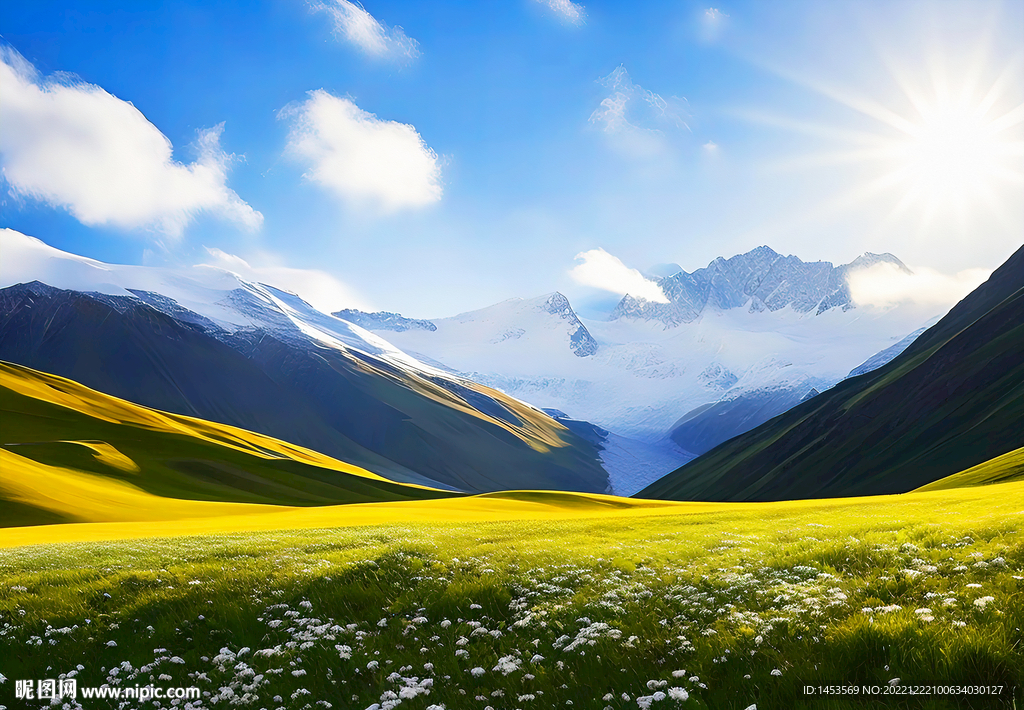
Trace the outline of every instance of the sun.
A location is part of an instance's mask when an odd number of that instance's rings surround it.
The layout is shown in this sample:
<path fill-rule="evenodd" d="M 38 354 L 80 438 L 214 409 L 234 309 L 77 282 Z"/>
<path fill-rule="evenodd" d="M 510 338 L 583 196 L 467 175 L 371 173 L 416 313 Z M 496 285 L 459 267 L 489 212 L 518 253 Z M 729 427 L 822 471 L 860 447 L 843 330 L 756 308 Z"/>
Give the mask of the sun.
<path fill-rule="evenodd" d="M 917 203 L 930 219 L 950 207 L 961 214 L 974 207 L 993 203 L 1004 188 L 1024 185 L 1024 171 L 1021 159 L 1024 154 L 1024 143 L 1014 129 L 1024 121 L 1024 104 L 1004 112 L 994 110 L 1000 87 L 995 86 L 980 98 L 965 90 L 954 92 L 942 85 L 929 100 L 916 92 L 909 95 L 914 107 L 913 115 L 875 115 L 897 131 L 895 137 L 880 138 L 877 156 L 881 159 L 882 174 L 878 182 L 903 193 L 895 210 L 902 211 Z"/>
<path fill-rule="evenodd" d="M 1019 208 L 1024 190 L 1024 63 L 1017 57 L 998 71 L 991 62 L 980 61 L 982 51 L 905 58 L 902 63 L 885 61 L 888 75 L 876 74 L 869 91 L 811 79 L 802 73 L 779 71 L 782 76 L 853 111 L 843 123 L 815 123 L 757 114 L 760 121 L 796 131 L 814 140 L 812 151 L 780 161 L 780 169 L 814 170 L 844 168 L 845 186 L 821 200 L 799 218 L 805 221 L 834 218 L 866 207 L 875 231 L 917 230 L 918 239 L 934 240 L 936 233 L 976 234 L 979 222 L 1019 225 Z"/>
<path fill-rule="evenodd" d="M 978 110 L 963 106 L 950 106 L 941 108 L 930 115 L 926 115 L 908 136 L 902 157 L 905 163 L 903 171 L 911 188 L 937 200 L 953 198 L 965 192 L 970 192 L 982 186 L 1001 172 L 1001 159 L 1012 157 L 1011 144 L 1002 140 L 992 126 Z"/>

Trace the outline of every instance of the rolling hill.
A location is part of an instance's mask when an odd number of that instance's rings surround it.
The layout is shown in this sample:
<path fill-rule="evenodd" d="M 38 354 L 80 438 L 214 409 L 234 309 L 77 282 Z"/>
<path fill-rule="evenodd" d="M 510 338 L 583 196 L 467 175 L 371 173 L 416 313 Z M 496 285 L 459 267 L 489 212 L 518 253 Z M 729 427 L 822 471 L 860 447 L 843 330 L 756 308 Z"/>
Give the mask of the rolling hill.
<path fill-rule="evenodd" d="M 146 408 L 90 389 L 70 380 L 0 361 L 0 511 L 0 527 L 66 522 L 143 521 L 244 514 L 263 507 L 279 511 L 281 506 L 317 506 L 346 503 L 415 500 L 454 497 L 452 492 L 396 483 L 365 470 L 314 451 L 242 429 Z"/>
<path fill-rule="evenodd" d="M 896 493 L 910 491 L 1024 446 L 1024 251 L 1022 247 L 983 283 L 889 363 L 877 370 L 849 379 L 751 431 L 730 440 L 644 489 L 637 497 L 692 500 L 755 501 Z"/>

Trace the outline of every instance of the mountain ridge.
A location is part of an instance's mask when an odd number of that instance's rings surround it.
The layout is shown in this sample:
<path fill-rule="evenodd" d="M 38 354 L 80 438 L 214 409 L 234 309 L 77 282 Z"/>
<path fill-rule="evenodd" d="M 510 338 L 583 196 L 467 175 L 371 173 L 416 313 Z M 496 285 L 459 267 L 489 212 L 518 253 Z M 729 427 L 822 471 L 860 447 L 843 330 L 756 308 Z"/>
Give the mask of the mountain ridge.
<path fill-rule="evenodd" d="M 898 259 L 890 253 L 876 254 L 868 252 L 848 264 L 835 266 L 830 262 L 804 262 L 794 255 L 783 256 L 766 246 L 760 246 L 746 253 L 727 258 L 718 257 L 707 266 L 690 273 L 681 270 L 669 276 L 653 278 L 670 302 L 657 303 L 628 295 L 624 296 L 610 315 L 610 319 L 628 318 L 660 321 L 669 327 L 694 321 L 709 307 L 724 310 L 748 306 L 751 311 L 776 311 L 789 306 L 801 314 L 814 311 L 818 314 L 833 308 L 849 309 L 855 307 L 847 279 L 850 271 L 888 262 L 907 274 L 912 272 Z"/>

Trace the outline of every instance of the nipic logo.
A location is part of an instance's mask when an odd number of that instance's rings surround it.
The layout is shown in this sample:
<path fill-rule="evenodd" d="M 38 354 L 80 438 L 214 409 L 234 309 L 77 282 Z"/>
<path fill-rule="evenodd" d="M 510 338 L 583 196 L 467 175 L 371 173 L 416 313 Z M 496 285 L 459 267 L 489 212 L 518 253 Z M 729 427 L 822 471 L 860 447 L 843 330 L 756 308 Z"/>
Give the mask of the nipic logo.
<path fill-rule="evenodd" d="M 15 698 L 23 700 L 46 700 L 55 701 L 63 699 L 76 700 L 79 694 L 85 699 L 95 698 L 148 700 L 157 699 L 198 699 L 201 694 L 199 687 L 162 688 L 153 686 L 113 687 L 106 685 L 98 687 L 85 686 L 79 688 L 76 678 L 63 678 L 61 679 L 25 680 L 15 680 Z"/>
<path fill-rule="evenodd" d="M 23 699 L 55 700 L 65 698 L 76 699 L 78 693 L 77 680 L 73 678 L 63 678 L 65 679 L 15 680 L 15 698 Z"/>

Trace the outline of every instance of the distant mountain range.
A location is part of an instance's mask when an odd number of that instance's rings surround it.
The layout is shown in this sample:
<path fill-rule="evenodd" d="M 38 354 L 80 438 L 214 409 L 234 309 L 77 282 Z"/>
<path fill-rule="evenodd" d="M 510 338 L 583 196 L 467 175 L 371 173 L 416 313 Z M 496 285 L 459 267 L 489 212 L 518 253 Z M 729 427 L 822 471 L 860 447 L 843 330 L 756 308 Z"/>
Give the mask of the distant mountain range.
<path fill-rule="evenodd" d="M 894 255 L 866 253 L 850 263 L 836 267 L 829 262 L 805 262 L 794 256 L 782 256 L 765 245 L 729 259 L 719 257 L 706 267 L 690 273 L 680 270 L 673 274 L 652 278 L 661 288 L 670 303 L 656 303 L 625 295 L 612 314 L 612 318 L 634 318 L 660 321 L 670 326 L 695 321 L 708 307 L 721 309 L 748 308 L 751 312 L 780 310 L 787 307 L 798 313 L 822 313 L 833 308 L 849 309 L 855 307 L 847 279 L 851 271 L 884 263 L 891 264 L 908 274 L 910 270 Z M 659 265 L 658 270 L 663 273 L 666 265 Z"/>
<path fill-rule="evenodd" d="M 431 321 L 407 318 L 396 313 L 380 311 L 371 313 L 352 309 L 344 309 L 331 314 L 336 317 L 369 330 L 374 330 L 402 332 L 412 329 L 435 331 L 436 327 Z"/>
<path fill-rule="evenodd" d="M 515 489 L 549 489 L 606 492 L 610 483 L 594 446 L 539 410 L 485 386 L 427 365 L 356 325 L 319 312 L 294 295 L 266 285 L 247 282 L 228 272 L 205 268 L 176 270 L 115 266 L 68 254 L 10 230 L 0 232 L 4 281 L 25 281 L 0 290 L 0 359 L 62 376 L 131 402 L 245 428 L 314 449 L 394 480 L 473 492 Z"/>
<path fill-rule="evenodd" d="M 929 317 L 916 309 L 857 309 L 846 282 L 851 271 L 883 262 L 907 270 L 894 256 L 869 254 L 839 268 L 825 262 L 809 263 L 761 247 L 688 274 L 670 263 L 651 270 L 666 276 L 651 275 L 673 300 L 669 305 L 623 299 L 607 321 L 579 318 L 563 294 L 557 292 L 529 299 L 514 299 L 452 317 L 414 321 L 389 313 L 370 314 L 352 310 L 336 313 L 387 339 L 419 360 L 496 388 L 534 405 L 562 412 L 571 420 L 591 422 L 611 434 L 602 445 L 601 457 L 617 492 L 628 492 L 646 466 L 649 483 L 668 461 L 683 462 L 781 413 L 814 392 L 825 391 L 871 358 L 873 368 L 895 354 L 878 354 L 895 346 Z M 627 461 L 635 462 L 628 471 L 621 466 Z"/>
<path fill-rule="evenodd" d="M 637 496 L 681 500 L 759 501 L 907 492 L 1024 446 L 1024 247 L 1020 248 L 985 282 L 884 366 L 846 380 L 764 424 L 726 442 L 641 491 Z"/>

